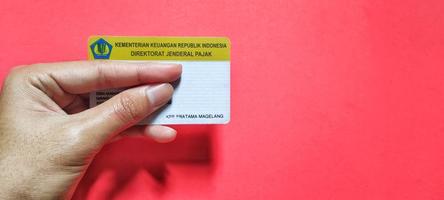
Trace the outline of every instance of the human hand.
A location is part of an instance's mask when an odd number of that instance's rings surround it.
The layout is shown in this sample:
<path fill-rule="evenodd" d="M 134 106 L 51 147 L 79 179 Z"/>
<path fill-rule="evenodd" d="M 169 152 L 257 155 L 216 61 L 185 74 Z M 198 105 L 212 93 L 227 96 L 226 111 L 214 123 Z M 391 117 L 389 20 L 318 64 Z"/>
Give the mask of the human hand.
<path fill-rule="evenodd" d="M 0 199 L 50 199 L 68 197 L 67 191 L 70 186 L 75 185 L 93 158 L 103 145 L 115 138 L 127 133 L 139 133 L 147 135 L 160 142 L 166 142 L 175 138 L 176 130 L 163 126 L 132 126 L 166 103 L 172 97 L 173 89 L 169 83 L 179 78 L 182 69 L 180 65 L 172 64 L 144 63 L 135 63 L 112 61 L 81 61 L 74 62 L 39 64 L 16 68 L 10 74 L 4 82 L 0 100 Z M 134 87 L 126 90 L 94 108 L 88 109 L 86 99 L 87 93 L 102 89 Z"/>

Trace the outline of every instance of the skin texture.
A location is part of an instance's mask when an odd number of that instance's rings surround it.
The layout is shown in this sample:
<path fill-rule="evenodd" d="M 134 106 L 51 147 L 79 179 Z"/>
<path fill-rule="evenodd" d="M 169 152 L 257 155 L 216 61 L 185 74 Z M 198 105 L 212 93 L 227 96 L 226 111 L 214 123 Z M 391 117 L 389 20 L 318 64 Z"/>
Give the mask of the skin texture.
<path fill-rule="evenodd" d="M 174 64 L 142 63 L 130 63 L 114 61 L 80 61 L 71 62 L 40 64 L 18 67 L 11 72 L 4 82 L 0 97 L 0 199 L 51 199 L 70 198 L 69 187 L 74 188 L 91 161 L 100 149 L 107 143 L 126 135 L 146 135 L 160 142 L 168 142 L 174 139 L 176 130 L 163 126 L 132 126 L 166 103 L 171 97 L 174 88 L 168 83 L 180 78 L 182 66 Z M 109 100 L 88 110 L 87 93 L 104 88 L 129 88 Z"/>

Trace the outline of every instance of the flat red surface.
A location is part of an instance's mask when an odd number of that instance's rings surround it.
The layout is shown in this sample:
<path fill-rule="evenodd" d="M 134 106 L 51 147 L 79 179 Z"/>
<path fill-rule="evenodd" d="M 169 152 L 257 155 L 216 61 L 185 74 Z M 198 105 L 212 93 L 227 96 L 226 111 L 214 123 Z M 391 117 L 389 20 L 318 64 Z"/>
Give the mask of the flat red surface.
<path fill-rule="evenodd" d="M 199 1 L 195 0 L 135 1 L 47 1 L 1 0 L 0 5 L 0 55 L 1 77 L 4 78 L 8 70 L 15 65 L 43 62 L 86 59 L 88 36 L 100 34 L 117 35 L 228 36 L 232 43 L 232 120 L 227 126 L 201 127 L 179 127 L 180 132 L 176 142 L 164 145 L 156 144 L 146 139 L 127 139 L 108 146 L 99 154 L 76 192 L 75 199 L 311 199 L 444 199 L 444 2 L 440 0 L 317 0 L 260 0 L 256 1 L 238 0 Z"/>

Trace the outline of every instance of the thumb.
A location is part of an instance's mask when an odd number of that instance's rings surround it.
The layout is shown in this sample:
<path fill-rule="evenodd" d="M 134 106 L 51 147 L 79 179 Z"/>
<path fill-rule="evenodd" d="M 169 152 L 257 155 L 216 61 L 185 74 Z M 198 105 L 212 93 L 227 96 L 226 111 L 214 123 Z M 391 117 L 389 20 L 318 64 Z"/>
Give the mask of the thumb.
<path fill-rule="evenodd" d="M 85 131 L 86 134 L 97 134 L 96 136 L 104 141 L 112 137 L 127 128 L 133 125 L 147 116 L 169 101 L 173 93 L 173 87 L 167 83 L 162 84 L 143 86 L 129 89 L 122 92 L 101 104 L 85 111 L 77 114 L 85 122 L 83 127 L 91 131 Z"/>

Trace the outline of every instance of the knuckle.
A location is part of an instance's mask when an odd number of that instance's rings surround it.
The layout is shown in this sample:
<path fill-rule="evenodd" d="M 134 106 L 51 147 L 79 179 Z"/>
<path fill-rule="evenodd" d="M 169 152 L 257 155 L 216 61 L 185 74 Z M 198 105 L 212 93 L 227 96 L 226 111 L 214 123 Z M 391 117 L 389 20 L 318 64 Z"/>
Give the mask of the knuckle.
<path fill-rule="evenodd" d="M 97 70 L 96 74 L 97 73 L 98 80 L 98 84 L 97 82 L 99 88 L 104 87 L 102 86 L 106 85 L 106 80 L 105 73 L 106 69 L 104 69 L 104 66 L 103 61 L 96 61 L 98 62 L 94 62 L 95 68 Z"/>
<path fill-rule="evenodd" d="M 126 93 L 121 93 L 119 99 L 118 97 L 118 102 L 114 107 L 114 112 L 118 119 L 119 119 L 124 123 L 132 122 L 137 120 L 143 117 L 138 110 L 138 105 L 136 97 Z"/>
<path fill-rule="evenodd" d="M 113 65 L 113 62 L 105 61 L 95 61 L 94 63 L 98 79 L 97 86 L 98 84 L 98 88 L 103 88 L 105 87 L 114 88 L 115 86 L 114 78 L 112 78 L 116 75 L 115 71 L 116 67 L 114 63 Z"/>
<path fill-rule="evenodd" d="M 23 65 L 15 67 L 10 71 L 10 76 L 19 76 L 27 73 L 26 70 L 27 72 L 27 67 Z"/>
<path fill-rule="evenodd" d="M 29 71 L 27 66 L 18 66 L 14 68 L 9 72 L 9 73 L 5 80 L 6 85 L 7 84 L 10 84 L 16 82 L 25 78 L 25 76 L 30 74 L 30 71 Z"/>

